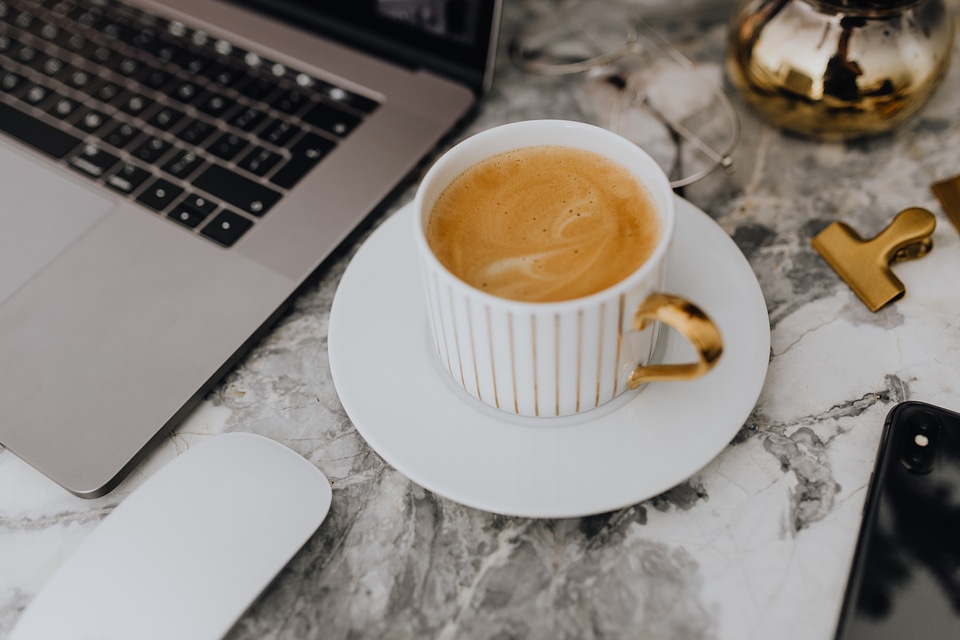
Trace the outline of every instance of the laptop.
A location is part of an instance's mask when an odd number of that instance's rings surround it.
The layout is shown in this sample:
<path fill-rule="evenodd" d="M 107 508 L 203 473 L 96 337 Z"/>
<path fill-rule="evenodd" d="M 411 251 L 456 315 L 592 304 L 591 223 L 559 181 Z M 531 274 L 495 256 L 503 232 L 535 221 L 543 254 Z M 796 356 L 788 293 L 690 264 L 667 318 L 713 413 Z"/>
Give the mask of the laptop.
<path fill-rule="evenodd" d="M 471 111 L 490 84 L 500 0 L 0 0 L 0 347 L 0 444 L 72 493 L 90 499 L 112 490 L 153 444 L 184 417 L 280 314 L 295 293 L 334 251 Z"/>

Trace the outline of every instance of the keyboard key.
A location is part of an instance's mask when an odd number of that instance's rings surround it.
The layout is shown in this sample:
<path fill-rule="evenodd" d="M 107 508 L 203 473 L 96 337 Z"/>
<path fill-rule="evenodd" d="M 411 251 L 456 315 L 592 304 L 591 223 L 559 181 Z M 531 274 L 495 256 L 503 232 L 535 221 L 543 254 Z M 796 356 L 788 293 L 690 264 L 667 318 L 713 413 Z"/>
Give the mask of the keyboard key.
<path fill-rule="evenodd" d="M 119 149 L 122 149 L 129 145 L 138 135 L 139 131 L 129 124 L 123 123 L 114 128 L 105 138 L 107 143 Z"/>
<path fill-rule="evenodd" d="M 65 83 L 69 86 L 75 89 L 83 90 L 91 84 L 95 80 L 95 76 L 84 70 L 74 68 L 65 79 Z"/>
<path fill-rule="evenodd" d="M 337 144 L 332 141 L 314 134 L 308 133 L 291 148 L 291 158 L 270 180 L 275 184 L 286 189 L 291 188 L 317 164 Z"/>
<path fill-rule="evenodd" d="M 75 123 L 76 126 L 88 133 L 93 133 L 111 122 L 113 120 L 102 112 L 88 107 L 82 107 L 78 118 Z"/>
<path fill-rule="evenodd" d="M 255 77 L 249 82 L 240 88 L 240 93 L 253 100 L 261 100 L 279 88 L 278 84 L 275 81 L 265 77 Z"/>
<path fill-rule="evenodd" d="M 129 38 L 128 43 L 140 50 L 149 53 L 153 53 L 153 49 L 157 45 L 158 39 L 156 31 L 148 28 L 143 29 L 138 32 L 131 32 L 133 36 Z"/>
<path fill-rule="evenodd" d="M 162 169 L 176 178 L 185 179 L 203 164 L 203 159 L 194 152 L 185 150 L 180 150 L 166 163 L 163 165 Z"/>
<path fill-rule="evenodd" d="M 267 212 L 281 197 L 280 193 L 219 166 L 211 165 L 202 172 L 193 182 L 196 187 L 239 208 L 245 212 L 260 216 Z"/>
<path fill-rule="evenodd" d="M 195 51 L 189 50 L 185 50 L 172 62 L 192 75 L 198 75 L 213 64 L 213 59 Z"/>
<path fill-rule="evenodd" d="M 149 124 L 161 130 L 166 131 L 173 127 L 176 123 L 180 121 L 185 113 L 171 107 L 163 106 L 148 120 Z"/>
<path fill-rule="evenodd" d="M 228 161 L 232 159 L 244 148 L 248 145 L 246 140 L 234 134 L 228 133 L 224 133 L 207 147 L 208 151 L 214 155 Z"/>
<path fill-rule="evenodd" d="M 70 116 L 80 105 L 79 103 L 70 98 L 60 96 L 47 110 L 48 114 L 60 119 L 64 119 Z"/>
<path fill-rule="evenodd" d="M 178 138 L 190 144 L 199 145 L 211 135 L 216 129 L 214 126 L 204 121 L 195 119 L 187 124 L 180 132 L 176 134 Z"/>
<path fill-rule="evenodd" d="M 39 52 L 33 47 L 18 43 L 12 47 L 9 53 L 10 57 L 24 65 L 29 65 L 35 61 L 39 55 Z"/>
<path fill-rule="evenodd" d="M 90 94 L 95 98 L 108 104 L 121 94 L 122 88 L 117 84 L 110 82 L 99 84 L 94 83 L 89 86 Z"/>
<path fill-rule="evenodd" d="M 13 16 L 12 24 L 22 29 L 29 30 L 34 21 L 34 15 L 24 10 Z"/>
<path fill-rule="evenodd" d="M 112 7 L 107 7 L 106 10 L 111 14 L 108 21 L 99 28 L 104 37 L 108 40 L 115 46 L 120 47 L 122 43 L 128 43 L 139 29 L 139 26 L 135 27 L 129 26 L 130 18 L 127 16 L 119 17 L 115 11 L 111 11 Z M 117 5 L 124 6 L 124 3 L 117 2 Z"/>
<path fill-rule="evenodd" d="M 48 57 L 40 64 L 40 71 L 50 77 L 55 77 L 59 76 L 66 66 L 66 63 L 61 59 L 54 57 Z"/>
<path fill-rule="evenodd" d="M 264 112 L 252 107 L 243 107 L 228 120 L 228 124 L 244 131 L 249 132 L 256 128 L 264 119 L 266 114 Z"/>
<path fill-rule="evenodd" d="M 91 144 L 87 144 L 82 146 L 78 152 L 68 158 L 67 162 L 73 168 L 93 178 L 97 179 L 104 175 L 112 166 L 118 162 L 119 158 L 116 156 L 106 152 Z"/>
<path fill-rule="evenodd" d="M 34 84 L 27 87 L 22 94 L 22 99 L 29 104 L 36 106 L 43 102 L 53 94 L 49 89 L 41 85 Z"/>
<path fill-rule="evenodd" d="M 184 200 L 180 204 L 201 213 L 205 216 L 213 212 L 217 207 L 216 203 L 202 196 L 195 194 L 188 194 Z"/>
<path fill-rule="evenodd" d="M 157 179 L 138 196 L 137 200 L 151 208 L 161 212 L 164 209 L 183 193 L 183 189 L 163 179 Z"/>
<path fill-rule="evenodd" d="M 283 147 L 297 134 L 301 131 L 300 128 L 285 120 L 274 119 L 257 135 L 262 139 L 267 142 L 278 147 Z"/>
<path fill-rule="evenodd" d="M 138 73 L 133 77 L 146 86 L 155 90 L 160 90 L 163 86 L 167 84 L 172 76 L 170 73 L 155 68 L 148 65 L 143 65 Z"/>
<path fill-rule="evenodd" d="M 45 23 L 41 23 L 39 27 L 35 32 L 39 37 L 50 42 L 54 41 L 60 33 L 60 28 L 51 23 L 47 22 Z"/>
<path fill-rule="evenodd" d="M 223 95 L 208 91 L 205 91 L 195 102 L 197 108 L 202 112 L 215 118 L 221 117 L 227 110 L 233 106 L 234 102 L 230 99 Z"/>
<path fill-rule="evenodd" d="M 104 19 L 101 12 L 93 10 L 85 10 L 81 7 L 77 7 L 76 12 L 74 14 L 75 20 L 85 27 L 94 28 L 98 26 Z"/>
<path fill-rule="evenodd" d="M 221 212 L 208 224 L 201 231 L 201 233 L 222 245 L 226 247 L 230 247 L 252 226 L 252 222 L 235 213 L 226 210 Z"/>
<path fill-rule="evenodd" d="M 122 23 L 117 21 L 114 16 L 110 17 L 104 15 L 104 20 L 96 27 L 106 39 L 114 43 L 121 40 L 121 35 L 125 32 L 126 28 Z M 110 9 L 104 6 L 104 11 L 108 11 Z"/>
<path fill-rule="evenodd" d="M 120 169 L 106 179 L 106 184 L 117 191 L 126 195 L 129 195 L 148 179 L 152 176 L 148 171 L 132 163 L 124 163 Z"/>
<path fill-rule="evenodd" d="M 153 50 L 153 54 L 158 58 L 166 62 L 171 62 L 184 52 L 184 48 L 181 44 L 160 38 Z"/>
<path fill-rule="evenodd" d="M 116 102 L 120 110 L 134 117 L 140 116 L 146 110 L 153 105 L 153 101 L 141 95 L 128 91 L 124 91 L 121 95 L 117 97 Z"/>
<path fill-rule="evenodd" d="M 127 56 L 118 56 L 109 67 L 117 73 L 126 77 L 131 77 L 141 69 L 142 64 L 135 58 Z"/>
<path fill-rule="evenodd" d="M 84 58 L 89 58 L 95 48 L 94 44 L 84 37 L 78 34 L 74 34 L 64 30 L 62 30 L 59 36 L 55 39 L 55 43 L 61 47 Z"/>
<path fill-rule="evenodd" d="M 14 93 L 25 85 L 26 81 L 24 77 L 12 72 L 0 72 L 0 91 L 7 93 Z"/>
<path fill-rule="evenodd" d="M 204 75 L 217 84 L 223 87 L 231 88 L 246 78 L 244 71 L 238 68 L 222 64 L 218 64 L 205 70 Z"/>
<path fill-rule="evenodd" d="M 177 100 L 185 104 L 191 104 L 197 97 L 200 92 L 200 87 L 194 83 L 176 78 L 168 85 L 168 94 L 172 98 Z"/>
<path fill-rule="evenodd" d="M 303 117 L 304 121 L 327 132 L 331 133 L 341 138 L 349 134 L 360 121 L 359 117 L 347 113 L 336 107 L 323 103 L 316 103 Z"/>
<path fill-rule="evenodd" d="M 196 210 L 190 207 L 180 204 L 173 208 L 167 216 L 190 228 L 195 228 L 206 218 L 208 214 Z"/>
<path fill-rule="evenodd" d="M 129 26 L 130 16 L 119 16 L 115 8 L 105 3 L 106 6 L 102 5 L 107 18 L 104 23 L 100 25 L 99 30 L 106 39 L 115 43 L 128 42 L 132 36 L 133 27 Z M 116 2 L 117 6 L 122 7 L 126 4 L 121 2 Z"/>
<path fill-rule="evenodd" d="M 239 162 L 237 166 L 258 176 L 264 176 L 284 157 L 263 147 L 258 146 Z"/>
<path fill-rule="evenodd" d="M 0 103 L 0 130 L 41 152 L 56 159 L 61 159 L 80 143 L 80 139 L 25 114 L 4 103 Z"/>
<path fill-rule="evenodd" d="M 118 55 L 113 49 L 105 46 L 96 46 L 93 50 L 92 54 L 90 57 L 93 62 L 105 66 Z"/>
<path fill-rule="evenodd" d="M 282 92 L 277 96 L 271 99 L 270 104 L 278 110 L 284 113 L 292 115 L 297 113 L 303 109 L 310 101 L 308 95 L 301 91 L 297 90 L 288 90 Z"/>
<path fill-rule="evenodd" d="M 172 144 L 156 136 L 150 136 L 133 150 L 132 155 L 136 158 L 149 164 L 154 163 L 170 149 Z"/>
<path fill-rule="evenodd" d="M 121 40 L 122 35 L 126 29 L 121 23 L 110 21 L 100 25 L 100 31 L 108 40 L 115 41 Z"/>
<path fill-rule="evenodd" d="M 316 89 L 334 103 L 346 105 L 356 110 L 366 114 L 372 113 L 379 105 L 376 101 L 343 89 L 322 81 L 317 81 L 316 85 Z"/>
<path fill-rule="evenodd" d="M 67 16 L 69 12 L 73 7 L 69 2 L 58 2 L 53 6 L 51 10 L 55 16 L 59 18 L 63 18 Z"/>

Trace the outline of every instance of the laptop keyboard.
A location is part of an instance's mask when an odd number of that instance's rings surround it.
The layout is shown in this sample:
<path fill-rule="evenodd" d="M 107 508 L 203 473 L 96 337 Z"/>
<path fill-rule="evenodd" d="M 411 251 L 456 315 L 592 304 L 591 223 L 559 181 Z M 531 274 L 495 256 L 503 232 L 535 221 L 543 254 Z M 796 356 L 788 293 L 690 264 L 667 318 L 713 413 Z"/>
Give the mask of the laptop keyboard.
<path fill-rule="evenodd" d="M 368 116 L 379 106 L 374 100 L 242 49 L 178 22 L 163 19 L 112 0 L 0 0 L 0 130 L 90 179 L 103 184 L 220 245 L 230 247 Z"/>

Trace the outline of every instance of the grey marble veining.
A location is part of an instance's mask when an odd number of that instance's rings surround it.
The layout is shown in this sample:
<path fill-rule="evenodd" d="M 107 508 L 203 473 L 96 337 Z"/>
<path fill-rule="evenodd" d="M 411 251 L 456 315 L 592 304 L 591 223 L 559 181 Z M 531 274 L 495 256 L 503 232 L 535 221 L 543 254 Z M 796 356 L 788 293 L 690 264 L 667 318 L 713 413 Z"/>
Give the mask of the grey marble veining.
<path fill-rule="evenodd" d="M 771 362 L 766 383 L 753 413 L 727 448 L 700 472 L 660 496 L 612 513 L 567 520 L 534 520 L 489 514 L 437 497 L 397 473 L 365 443 L 340 405 L 327 360 L 327 325 L 337 284 L 362 238 L 320 276 L 265 338 L 231 371 L 191 417 L 116 492 L 89 502 L 65 494 L 7 452 L 0 450 L 0 637 L 4 637 L 41 585 L 103 517 L 150 474 L 194 441 L 225 431 L 249 431 L 272 437 L 306 457 L 331 479 L 334 498 L 328 519 L 230 633 L 231 640 L 251 638 L 514 638 L 799 639 L 824 640 L 832 635 L 883 418 L 894 403 L 915 398 L 958 409 L 960 393 L 960 294 L 960 239 L 928 188 L 931 182 L 960 172 L 959 68 L 957 64 L 924 112 L 891 134 L 855 143 L 818 143 L 772 130 L 734 98 L 744 125 L 733 174 L 716 173 L 686 189 L 683 195 L 714 218 L 746 255 L 761 285 L 771 320 Z M 833 220 L 845 220 L 865 236 L 875 235 L 901 208 L 926 206 L 939 218 L 934 250 L 928 257 L 896 267 L 909 292 L 903 299 L 875 314 L 869 312 L 810 247 L 810 238 Z M 591 79 L 531 77 L 516 69 L 506 56 L 510 40 L 522 25 L 557 4 L 545 0 L 507 1 L 495 87 L 461 137 L 506 121 L 546 117 L 604 121 Z M 721 76 L 727 2 L 680 3 L 690 11 L 679 16 L 666 4 L 624 3 L 638 11 L 644 7 L 685 53 Z M 411 186 L 380 221 L 412 198 Z"/>

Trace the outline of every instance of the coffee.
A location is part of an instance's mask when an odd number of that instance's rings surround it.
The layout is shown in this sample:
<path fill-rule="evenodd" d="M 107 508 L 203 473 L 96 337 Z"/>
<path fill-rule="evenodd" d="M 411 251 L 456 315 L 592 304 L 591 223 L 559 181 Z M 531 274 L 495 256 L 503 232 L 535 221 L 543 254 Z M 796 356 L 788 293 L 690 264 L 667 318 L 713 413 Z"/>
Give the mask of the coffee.
<path fill-rule="evenodd" d="M 547 145 L 521 148 L 490 157 L 467 169 L 444 190 L 432 209 L 426 233 L 428 244 L 441 263 L 461 280 L 492 295 L 515 300 L 537 302 L 568 300 L 583 297 L 610 287 L 638 269 L 653 252 L 660 239 L 660 221 L 653 201 L 643 184 L 625 168 L 599 154 L 564 146 Z"/>

